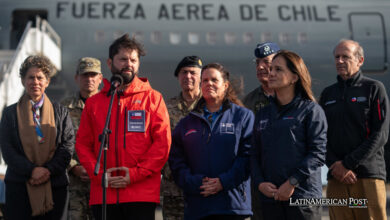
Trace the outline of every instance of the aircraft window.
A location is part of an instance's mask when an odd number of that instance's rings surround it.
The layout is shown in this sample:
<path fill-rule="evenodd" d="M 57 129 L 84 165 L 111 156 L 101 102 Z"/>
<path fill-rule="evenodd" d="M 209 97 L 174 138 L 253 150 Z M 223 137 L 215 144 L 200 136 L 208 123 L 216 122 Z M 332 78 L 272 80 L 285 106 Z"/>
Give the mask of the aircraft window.
<path fill-rule="evenodd" d="M 290 35 L 287 33 L 280 33 L 279 36 L 279 42 L 283 45 L 285 45 L 289 43 L 290 41 Z"/>
<path fill-rule="evenodd" d="M 105 41 L 105 35 L 104 31 L 100 30 L 98 31 L 96 31 L 94 37 L 96 43 L 101 43 Z"/>
<path fill-rule="evenodd" d="M 297 36 L 297 39 L 298 43 L 302 44 L 306 44 L 307 42 L 307 33 L 303 32 L 299 32 Z"/>
<path fill-rule="evenodd" d="M 246 33 L 243 33 L 242 38 L 244 44 L 252 44 L 254 40 L 253 33 L 248 32 L 244 32 Z"/>
<path fill-rule="evenodd" d="M 170 41 L 171 44 L 176 45 L 180 43 L 181 41 L 181 35 L 178 33 L 172 33 L 174 32 L 170 33 L 169 37 Z"/>
<path fill-rule="evenodd" d="M 268 42 L 272 41 L 272 36 L 270 32 L 262 32 L 260 38 L 261 36 L 261 42 Z"/>
<path fill-rule="evenodd" d="M 199 44 L 200 38 L 199 34 L 198 33 L 190 32 L 188 34 L 188 41 L 191 45 L 198 44 Z"/>
<path fill-rule="evenodd" d="M 138 31 L 133 33 L 133 37 L 138 41 L 143 42 L 144 40 L 144 36 L 143 32 Z"/>
<path fill-rule="evenodd" d="M 235 43 L 236 39 L 237 38 L 235 33 L 229 32 L 224 34 L 225 43 L 229 45 L 233 45 Z"/>
<path fill-rule="evenodd" d="M 217 41 L 217 36 L 216 32 L 208 32 L 206 35 L 206 39 L 207 43 L 211 45 L 215 45 Z"/>
<path fill-rule="evenodd" d="M 162 40 L 162 33 L 159 31 L 155 31 L 151 33 L 151 42 L 154 44 L 160 44 Z"/>
<path fill-rule="evenodd" d="M 116 30 L 113 34 L 113 38 L 114 40 L 124 35 L 126 33 L 120 30 L 117 31 Z"/>

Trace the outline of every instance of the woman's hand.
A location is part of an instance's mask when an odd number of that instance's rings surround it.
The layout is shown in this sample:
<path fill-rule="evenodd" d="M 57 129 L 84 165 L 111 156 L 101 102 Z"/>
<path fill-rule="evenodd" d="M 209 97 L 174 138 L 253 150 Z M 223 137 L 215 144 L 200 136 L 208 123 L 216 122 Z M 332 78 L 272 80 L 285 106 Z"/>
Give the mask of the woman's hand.
<path fill-rule="evenodd" d="M 219 178 L 214 178 L 205 177 L 202 181 L 202 186 L 200 186 L 200 189 L 203 190 L 200 194 L 204 196 L 205 197 L 215 194 L 223 190 L 223 187 L 221 183 Z"/>
<path fill-rule="evenodd" d="M 275 194 L 274 200 L 286 201 L 291 197 L 295 189 L 295 187 L 294 186 L 290 184 L 289 180 L 288 180 L 282 184 L 279 188 L 277 192 Z"/>
<path fill-rule="evenodd" d="M 39 185 L 44 183 L 48 181 L 50 177 L 50 172 L 47 168 L 43 167 L 35 167 L 32 172 L 31 177 L 29 180 L 29 183 L 32 185 Z"/>
<path fill-rule="evenodd" d="M 275 194 L 278 190 L 278 189 L 275 185 L 270 182 L 263 182 L 259 184 L 258 189 L 261 192 L 266 196 L 270 198 L 274 198 Z"/>

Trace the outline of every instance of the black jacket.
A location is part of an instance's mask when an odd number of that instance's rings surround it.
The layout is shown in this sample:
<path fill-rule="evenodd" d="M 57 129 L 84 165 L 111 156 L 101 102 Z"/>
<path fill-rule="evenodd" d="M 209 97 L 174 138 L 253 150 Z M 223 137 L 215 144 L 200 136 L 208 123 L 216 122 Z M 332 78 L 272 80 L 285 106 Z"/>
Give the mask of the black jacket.
<path fill-rule="evenodd" d="M 324 89 L 321 95 L 320 104 L 324 108 L 329 125 L 326 163 L 328 167 L 340 159 L 345 167 L 355 172 L 358 178 L 371 178 L 386 179 L 386 173 L 384 155 L 384 146 L 387 140 L 389 125 L 389 102 L 384 86 L 381 82 L 365 77 L 360 71 L 351 78 L 345 81 L 338 76 L 338 82 Z M 331 177 L 329 171 L 328 178 Z"/>
<path fill-rule="evenodd" d="M 30 161 L 29 161 L 24 152 L 19 136 L 16 109 L 16 104 L 14 104 L 4 109 L 0 126 L 0 142 L 3 158 L 7 164 L 7 169 L 5 177 L 5 182 L 15 182 L 22 183 L 27 181 L 31 178 L 32 170 L 37 166 Z M 66 108 L 56 103 L 53 103 L 55 118 L 55 122 L 57 130 L 56 143 L 56 150 L 52 159 L 45 164 L 44 167 L 48 168 L 51 174 L 50 176 L 52 187 L 57 187 L 66 186 L 68 183 L 68 177 L 66 172 L 66 168 L 69 164 L 74 147 L 74 133 L 72 123 L 70 117 Z"/>

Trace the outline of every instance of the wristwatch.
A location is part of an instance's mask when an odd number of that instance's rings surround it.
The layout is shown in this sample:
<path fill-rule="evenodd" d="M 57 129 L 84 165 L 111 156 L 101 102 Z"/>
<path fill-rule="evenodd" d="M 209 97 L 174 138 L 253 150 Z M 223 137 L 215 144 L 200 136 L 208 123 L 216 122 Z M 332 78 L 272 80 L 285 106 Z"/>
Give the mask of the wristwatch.
<path fill-rule="evenodd" d="M 299 182 L 298 181 L 295 177 L 291 176 L 289 179 L 289 183 L 295 187 L 298 187 L 299 186 Z"/>

